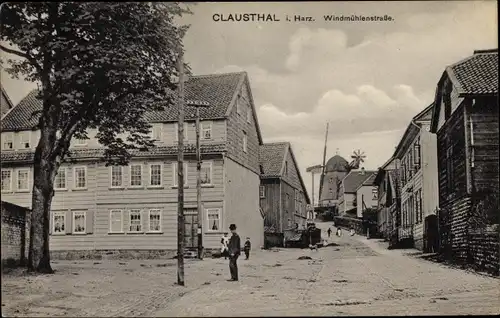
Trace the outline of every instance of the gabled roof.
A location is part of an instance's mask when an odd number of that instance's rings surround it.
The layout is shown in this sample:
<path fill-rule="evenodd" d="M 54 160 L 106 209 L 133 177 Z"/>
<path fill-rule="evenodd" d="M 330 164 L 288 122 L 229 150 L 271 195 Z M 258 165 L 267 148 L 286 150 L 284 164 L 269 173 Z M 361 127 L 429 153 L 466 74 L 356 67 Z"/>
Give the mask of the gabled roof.
<path fill-rule="evenodd" d="M 200 107 L 200 116 L 201 120 L 220 119 L 227 117 L 230 109 L 236 101 L 236 98 L 242 86 L 246 84 L 249 89 L 248 77 L 246 72 L 191 76 L 186 80 L 185 85 L 187 106 L 185 108 L 185 120 L 190 121 L 195 120 L 196 107 L 189 105 L 198 102 L 208 103 L 209 107 Z M 38 124 L 40 115 L 39 111 L 43 108 L 42 101 L 38 98 L 39 90 L 33 90 L 23 99 L 2 119 L 1 128 L 2 131 L 15 131 L 35 129 Z M 173 122 L 178 120 L 178 105 L 174 104 L 164 111 L 153 111 L 145 113 L 145 119 L 149 122 Z M 254 116 L 254 121 L 257 126 L 257 131 L 260 143 L 262 139 L 259 126 L 256 117 L 255 108 L 251 100 Z"/>
<path fill-rule="evenodd" d="M 3 95 L 5 100 L 6 100 L 8 105 L 7 105 L 6 109 L 11 110 L 14 106 L 9 96 L 5 90 L 3 86 L 0 85 L 1 89 L 1 94 Z M 3 107 L 2 108 L 3 110 Z"/>
<path fill-rule="evenodd" d="M 460 95 L 467 95 L 494 94 L 498 94 L 498 49 L 494 49 L 490 50 L 476 50 L 473 55 L 446 68 L 446 71 L 454 85 L 457 87 Z"/>
<path fill-rule="evenodd" d="M 367 179 L 372 178 L 372 175 L 376 174 L 375 173 L 375 171 L 366 171 L 365 169 L 364 173 L 360 170 L 352 170 L 346 175 L 342 181 L 344 189 L 344 193 L 354 193 L 357 191 L 358 187 L 362 185 Z"/>
<path fill-rule="evenodd" d="M 437 85 L 434 104 L 435 104 L 432 115 L 431 132 L 436 132 L 438 119 L 440 111 L 442 95 L 442 87 L 446 79 L 448 78 L 457 91 L 459 97 L 476 96 L 493 96 L 498 95 L 498 49 L 492 49 L 490 50 L 476 50 L 473 55 L 447 67 L 440 78 Z"/>
<path fill-rule="evenodd" d="M 405 152 L 407 148 L 409 141 L 413 140 L 416 136 L 418 132 L 418 128 L 416 126 L 418 122 L 430 122 L 431 120 L 434 104 L 432 103 L 419 113 L 412 118 L 397 146 L 395 151 L 393 157 L 397 158 Z"/>
<path fill-rule="evenodd" d="M 289 146 L 289 142 L 277 142 L 275 143 L 265 143 L 260 146 L 260 157 L 259 161 L 263 168 L 263 174 L 260 176 L 264 178 L 277 177 L 281 177 L 282 175 L 283 164 L 286 157 L 287 149 Z"/>
<path fill-rule="evenodd" d="M 265 143 L 260 146 L 259 161 L 263 171 L 261 178 L 279 178 L 283 177 L 285 167 L 285 163 L 288 153 L 290 153 L 295 166 L 297 169 L 297 173 L 301 186 L 306 198 L 306 201 L 309 205 L 310 200 L 304 183 L 300 172 L 298 166 L 296 159 L 292 150 L 291 144 L 288 142 L 276 142 L 274 143 Z"/>

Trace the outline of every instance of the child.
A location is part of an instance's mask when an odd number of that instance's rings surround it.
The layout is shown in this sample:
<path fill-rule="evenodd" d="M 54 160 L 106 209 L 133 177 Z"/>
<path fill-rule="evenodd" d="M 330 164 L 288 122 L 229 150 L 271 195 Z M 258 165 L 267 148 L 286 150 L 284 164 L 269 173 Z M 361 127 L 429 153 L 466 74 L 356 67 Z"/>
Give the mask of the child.
<path fill-rule="evenodd" d="M 342 235 L 342 231 L 340 227 L 337 227 L 337 230 L 336 235 L 339 237 L 343 236 Z"/>
<path fill-rule="evenodd" d="M 247 261 L 249 258 L 251 248 L 251 244 L 250 239 L 251 238 L 247 237 L 244 245 L 244 251 L 246 258 Z"/>
<path fill-rule="evenodd" d="M 221 240 L 221 255 L 224 256 L 225 259 L 227 259 L 228 255 L 228 247 L 229 239 L 227 231 L 222 237 Z"/>
<path fill-rule="evenodd" d="M 350 235 L 353 236 L 354 236 L 355 232 L 354 228 L 352 226 L 350 230 Z"/>

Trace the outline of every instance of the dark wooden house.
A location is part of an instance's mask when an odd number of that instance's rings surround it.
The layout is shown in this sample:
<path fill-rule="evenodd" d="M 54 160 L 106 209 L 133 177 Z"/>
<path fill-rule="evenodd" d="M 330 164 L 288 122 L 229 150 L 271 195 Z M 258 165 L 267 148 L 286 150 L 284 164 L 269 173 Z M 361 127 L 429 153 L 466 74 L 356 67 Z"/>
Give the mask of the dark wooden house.
<path fill-rule="evenodd" d="M 283 236 L 284 230 L 297 226 L 305 228 L 307 220 L 307 210 L 306 208 L 310 201 L 293 152 L 290 143 L 286 142 L 281 142 L 277 143 L 268 143 L 261 145 L 260 152 L 261 175 L 260 196 L 260 205 L 264 215 L 265 246 L 280 246 L 283 241 Z"/>
<path fill-rule="evenodd" d="M 446 68 L 438 82 L 430 131 L 437 134 L 437 142 L 439 185 L 439 207 L 440 251 L 450 258 L 456 261 L 472 263 L 482 266 L 494 266 L 498 273 L 498 233 L 494 233 L 499 223 L 498 195 L 499 191 L 499 144 L 498 71 L 498 49 L 475 51 L 473 55 Z"/>
<path fill-rule="evenodd" d="M 391 237 L 395 236 L 399 225 L 398 220 L 400 216 L 400 202 L 401 190 L 400 192 L 398 173 L 399 159 L 394 158 L 390 158 L 383 166 L 379 168 L 375 176 L 374 184 L 377 186 L 378 194 L 378 204 L 377 208 L 378 212 L 377 219 L 378 231 L 384 239 L 388 240 L 392 243 Z M 397 243 L 397 236 L 393 238 L 396 240 Z"/>

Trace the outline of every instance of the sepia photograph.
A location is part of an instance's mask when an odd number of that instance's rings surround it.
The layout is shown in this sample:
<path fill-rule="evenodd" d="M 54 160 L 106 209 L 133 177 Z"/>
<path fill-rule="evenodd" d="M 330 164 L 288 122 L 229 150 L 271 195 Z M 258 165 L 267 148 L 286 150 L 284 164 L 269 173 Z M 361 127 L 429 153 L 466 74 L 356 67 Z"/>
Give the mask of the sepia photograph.
<path fill-rule="evenodd" d="M 196 317 L 500 315 L 499 105 L 498 96 L 498 2 L 491 0 L 469 1 L 125 2 L 8 2 L 0 3 L 1 171 L 1 317 Z"/>

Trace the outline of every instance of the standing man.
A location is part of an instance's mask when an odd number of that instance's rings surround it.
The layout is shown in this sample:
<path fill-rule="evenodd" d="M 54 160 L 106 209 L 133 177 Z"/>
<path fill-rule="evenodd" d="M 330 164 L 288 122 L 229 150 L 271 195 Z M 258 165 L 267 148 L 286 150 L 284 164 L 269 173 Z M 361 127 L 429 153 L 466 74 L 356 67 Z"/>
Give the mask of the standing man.
<path fill-rule="evenodd" d="M 332 230 L 330 229 L 332 228 L 328 228 L 327 233 L 329 238 L 330 238 Z"/>
<path fill-rule="evenodd" d="M 238 281 L 238 275 L 237 260 L 240 254 L 241 246 L 240 238 L 236 231 L 236 224 L 231 224 L 229 228 L 232 234 L 231 238 L 230 238 L 228 246 L 229 256 L 229 265 L 231 277 L 230 281 Z"/>

